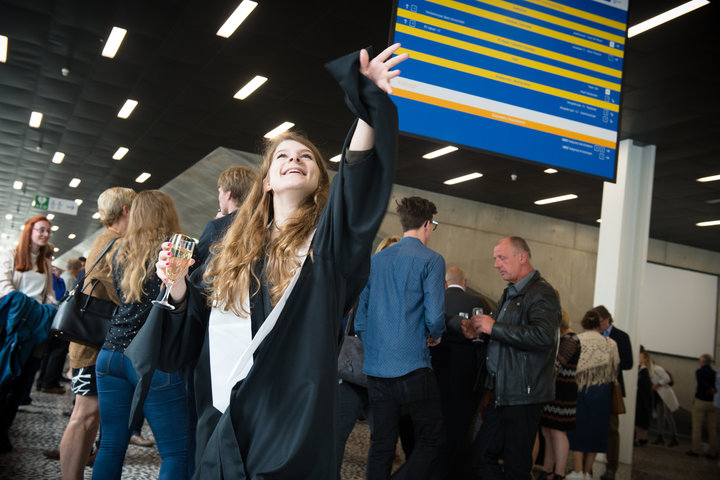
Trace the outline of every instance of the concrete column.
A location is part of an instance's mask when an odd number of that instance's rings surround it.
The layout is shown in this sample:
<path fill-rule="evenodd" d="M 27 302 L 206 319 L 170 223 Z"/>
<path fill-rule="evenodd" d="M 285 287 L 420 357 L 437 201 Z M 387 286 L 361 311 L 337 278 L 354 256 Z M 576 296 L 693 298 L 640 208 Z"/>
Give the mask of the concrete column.
<path fill-rule="evenodd" d="M 643 147 L 634 145 L 631 139 L 620 141 L 618 153 L 617 180 L 614 184 L 606 181 L 604 185 L 595 282 L 594 305 L 604 304 L 613 316 L 614 324 L 630 336 L 633 349 L 633 368 L 624 372 L 626 414 L 620 416 L 620 463 L 632 463 L 638 356 L 640 341 L 637 336 L 640 293 L 647 257 L 652 191 L 656 147 L 652 145 Z"/>

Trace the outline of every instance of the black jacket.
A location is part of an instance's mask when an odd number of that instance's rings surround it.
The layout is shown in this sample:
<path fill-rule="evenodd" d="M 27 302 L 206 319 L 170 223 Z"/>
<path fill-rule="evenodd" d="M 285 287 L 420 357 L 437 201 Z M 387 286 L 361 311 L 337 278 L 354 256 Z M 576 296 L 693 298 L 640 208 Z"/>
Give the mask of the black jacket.
<path fill-rule="evenodd" d="M 511 298 L 500 321 L 493 326 L 487 352 L 490 357 L 492 349 L 499 349 L 498 368 L 494 384 L 495 398 L 498 405 L 505 406 L 542 403 L 555 399 L 555 380 L 554 361 L 556 356 L 561 314 L 561 310 L 558 298 L 553 287 L 536 271 L 527 285 L 515 296 Z M 495 316 L 499 314 L 504 305 L 508 292 L 507 288 L 498 304 Z"/>

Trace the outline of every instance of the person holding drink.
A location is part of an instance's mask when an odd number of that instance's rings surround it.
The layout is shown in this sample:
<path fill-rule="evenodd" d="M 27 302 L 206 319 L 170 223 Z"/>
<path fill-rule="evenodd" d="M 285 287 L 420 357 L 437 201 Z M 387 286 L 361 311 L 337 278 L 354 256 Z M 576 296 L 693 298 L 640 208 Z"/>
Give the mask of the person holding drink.
<path fill-rule="evenodd" d="M 128 424 L 131 401 L 139 378 L 124 352 L 145 322 L 152 306 L 151 300 L 159 295 L 162 283 L 153 270 L 157 244 L 172 238 L 172 251 L 185 253 L 192 250 L 193 243 L 185 241 L 184 235 L 172 235 L 181 230 L 178 215 L 171 197 L 158 190 L 140 192 L 132 202 L 125 236 L 119 239 L 112 260 L 112 279 L 118 297 L 121 303 L 112 319 L 105 344 L 98 355 L 96 365 L 97 385 L 102 433 L 100 446 L 93 468 L 93 479 L 120 479 L 124 459 L 131 433 Z M 166 372 L 157 369 L 152 376 L 151 387 L 143 407 L 143 411 L 153 432 L 162 461 L 159 479 L 183 479 L 188 477 L 188 415 L 184 379 L 180 372 Z M 180 274 L 186 269 L 187 262 L 180 260 Z"/>
<path fill-rule="evenodd" d="M 348 55 L 326 65 L 346 93 L 346 102 L 357 118 L 342 149 L 342 160 L 332 186 L 321 153 L 307 138 L 291 131 L 268 140 L 259 176 L 222 240 L 211 247 L 211 258 L 186 281 L 175 282 L 169 294 L 175 311 L 153 309 L 152 324 L 161 324 L 163 336 L 142 335 L 134 345 L 136 368 L 141 372 L 151 372 L 162 359 L 162 364 L 189 365 L 196 361 L 195 388 L 198 419 L 195 479 L 227 478 L 335 479 L 336 467 L 337 360 L 342 319 L 360 293 L 367 277 L 372 243 L 383 218 L 391 190 L 397 146 L 398 112 L 387 94 L 391 91 L 389 81 L 400 72 L 390 70 L 408 55 L 393 56 L 400 44 L 395 44 L 370 61 L 367 51 Z M 155 264 L 159 278 L 166 279 L 170 249 L 164 244 Z M 171 335 L 173 342 L 161 341 Z"/>

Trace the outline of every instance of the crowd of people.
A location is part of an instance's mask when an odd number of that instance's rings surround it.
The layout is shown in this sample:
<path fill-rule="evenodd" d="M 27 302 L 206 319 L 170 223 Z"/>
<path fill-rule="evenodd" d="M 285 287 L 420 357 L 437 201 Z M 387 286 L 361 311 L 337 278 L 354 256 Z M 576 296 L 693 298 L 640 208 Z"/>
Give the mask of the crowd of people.
<path fill-rule="evenodd" d="M 391 56 L 400 46 L 393 45 L 371 60 L 365 50 L 330 63 L 327 68 L 345 91 L 347 104 L 357 118 L 346 139 L 338 174 L 332 184 L 319 149 L 305 137 L 291 131 L 268 140 L 259 171 L 236 166 L 223 172 L 218 181 L 219 218 L 209 221 L 179 281 L 173 283 L 171 234 L 182 233 L 179 215 L 168 193 L 113 187 L 101 193 L 96 204 L 104 230 L 95 240 L 86 259 L 71 259 L 61 276 L 52 269 L 51 223 L 44 215 L 27 219 L 17 249 L 0 253 L 0 310 L 9 336 L 11 320 L 21 310 L 33 320 L 11 330 L 23 346 L 1 357 L 17 359 L 0 384 L 0 453 L 13 450 L 9 432 L 19 406 L 28 400 L 38 370 L 37 388 L 48 393 L 64 393 L 62 368 L 69 352 L 74 406 L 57 454 L 63 479 L 83 479 L 85 464 L 93 463 L 93 479 L 120 479 L 128 444 L 146 418 L 158 446 L 161 479 L 258 478 L 339 478 L 345 444 L 358 416 L 366 418 L 371 431 L 366 474 L 368 479 L 528 479 L 542 443 L 541 479 L 591 479 L 596 453 L 607 453 L 606 480 L 615 478 L 619 446 L 618 413 L 611 409 L 614 388 L 626 394 L 622 371 L 634 367 L 629 335 L 614 326 L 611 313 L 601 304 L 587 311 L 580 322 L 583 332 L 574 333 L 557 291 L 533 266 L 530 245 L 518 235 L 502 238 L 493 249 L 494 266 L 507 286 L 497 303 L 469 292 L 466 274 L 427 246 L 438 225 L 436 205 L 414 195 L 395 202 L 403 236 L 385 239 L 371 258 L 372 245 L 390 200 L 399 125 L 389 83 L 407 54 Z M 117 305 L 104 345 L 99 348 L 47 337 L 55 303 L 81 279 L 96 283 L 91 295 Z M 635 444 L 645 445 L 651 409 L 656 408 L 660 429 L 655 444 L 663 444 L 667 425 L 670 447 L 678 443 L 673 413 L 678 407 L 670 375 L 644 351 L 640 355 Z M 713 401 L 716 386 L 710 358 L 701 357 L 693 422 L 693 455 L 698 454 L 703 421 L 709 425 L 711 455 L 718 455 Z M 357 335 L 363 345 L 362 385 L 337 375 L 342 332 Z M 398 436 L 402 441 L 406 461 L 393 473 Z M 171 309 L 152 305 L 166 290 Z"/>

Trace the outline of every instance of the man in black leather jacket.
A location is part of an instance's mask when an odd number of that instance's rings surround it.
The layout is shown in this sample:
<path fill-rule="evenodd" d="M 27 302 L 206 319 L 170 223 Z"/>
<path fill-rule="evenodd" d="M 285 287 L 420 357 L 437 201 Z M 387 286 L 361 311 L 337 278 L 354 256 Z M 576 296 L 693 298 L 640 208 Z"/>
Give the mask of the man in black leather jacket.
<path fill-rule="evenodd" d="M 543 404 L 554 399 L 554 361 L 556 356 L 561 310 L 557 294 L 552 286 L 532 267 L 530 250 L 525 240 L 519 237 L 507 237 L 500 241 L 494 250 L 495 267 L 509 284 L 499 302 L 494 317 L 479 315 L 470 319 L 475 333 L 489 335 L 489 340 L 486 367 L 485 390 L 492 396 L 484 411 L 482 426 L 473 445 L 473 468 L 476 478 L 489 479 L 528 479 L 532 466 L 532 450 Z M 504 459 L 504 471 L 499 467 L 498 458 Z"/>

